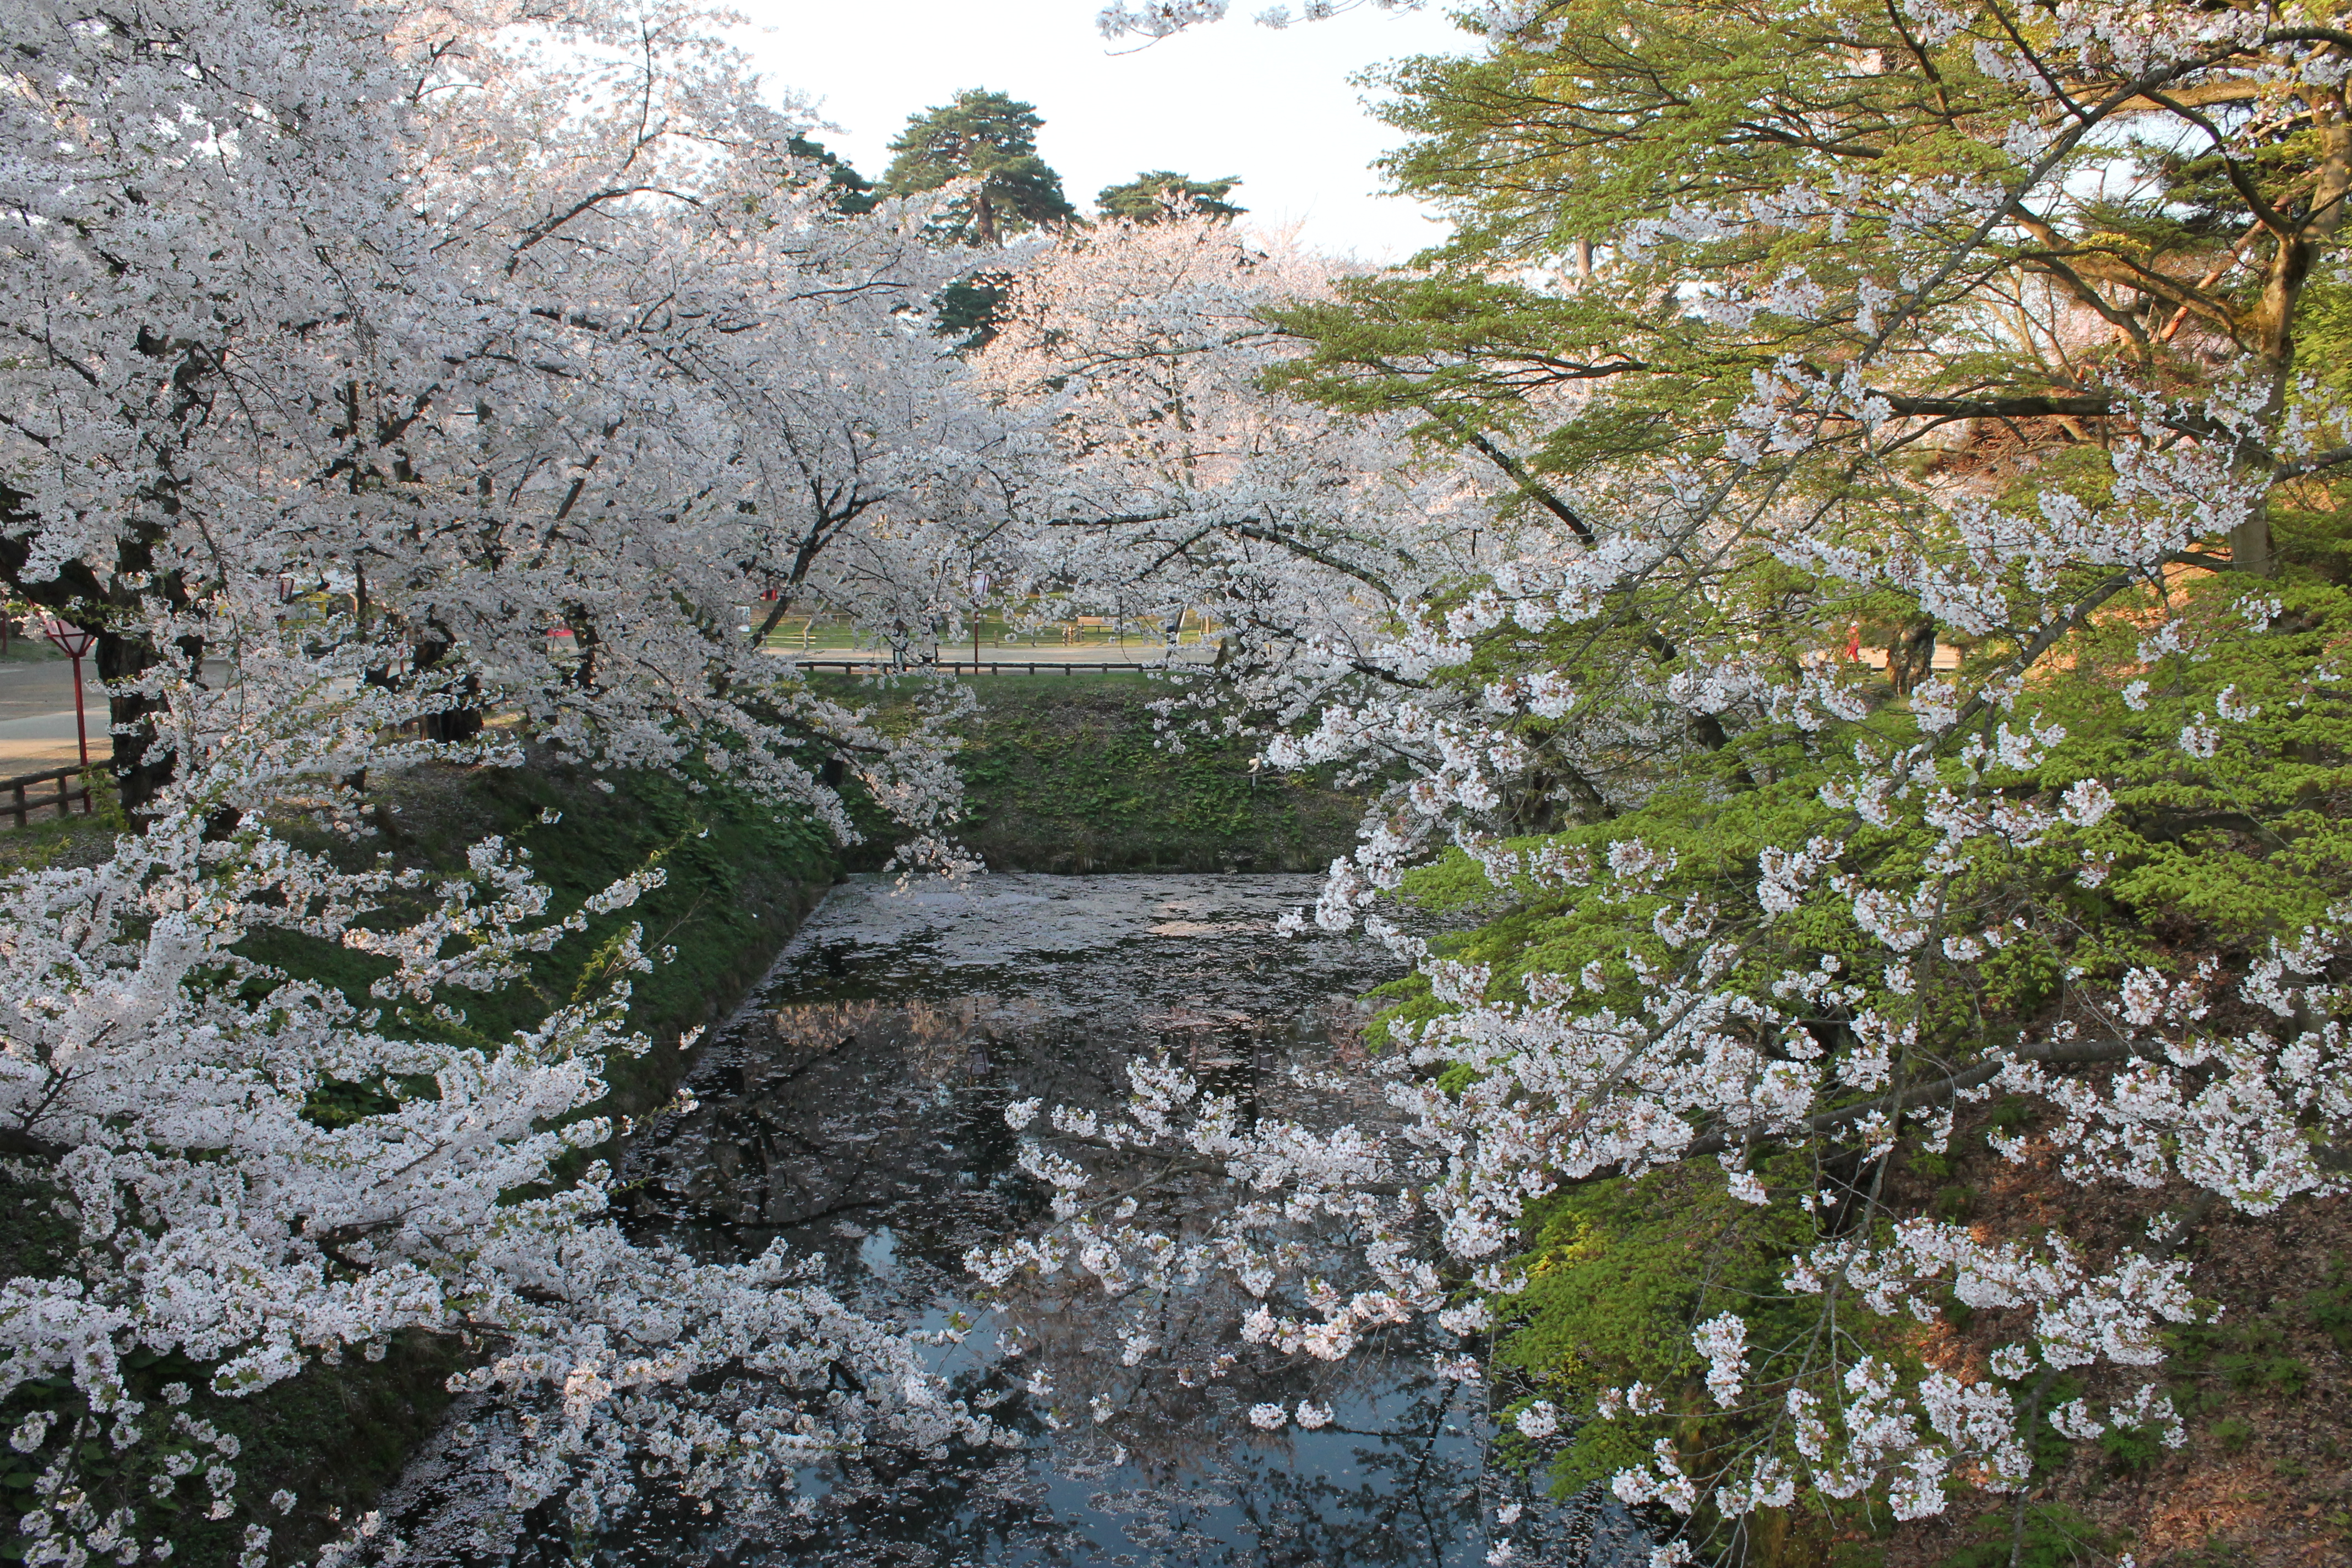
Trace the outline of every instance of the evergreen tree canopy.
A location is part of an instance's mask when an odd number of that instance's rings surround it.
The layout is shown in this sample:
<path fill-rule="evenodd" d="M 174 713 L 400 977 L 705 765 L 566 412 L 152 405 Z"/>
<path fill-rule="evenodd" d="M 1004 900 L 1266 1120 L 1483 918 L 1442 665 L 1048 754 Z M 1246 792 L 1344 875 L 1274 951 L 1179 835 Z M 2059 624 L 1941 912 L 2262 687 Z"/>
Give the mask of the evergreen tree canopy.
<path fill-rule="evenodd" d="M 785 144 L 793 156 L 810 161 L 821 175 L 828 205 L 842 213 L 854 216 L 871 212 L 879 201 L 874 183 L 861 176 L 852 165 L 816 140 L 796 133 Z"/>
<path fill-rule="evenodd" d="M 1171 170 L 1144 172 L 1129 182 L 1102 188 L 1096 200 L 1104 216 L 1140 223 L 1158 222 L 1190 213 L 1229 219 L 1248 210 L 1225 200 L 1241 180 L 1235 175 L 1201 182 Z"/>
<path fill-rule="evenodd" d="M 1035 133 L 1044 123 L 1033 106 L 1002 93 L 975 89 L 960 92 L 951 104 L 933 107 L 914 117 L 889 147 L 895 156 L 881 183 L 887 195 L 902 195 L 937 190 L 961 179 L 978 180 L 977 191 L 953 204 L 940 226 L 942 233 L 961 242 L 994 245 L 1005 236 L 1043 225 L 1074 221 L 1079 215 L 1064 195 L 1059 175 L 1036 154 Z"/>
<path fill-rule="evenodd" d="M 953 340 L 959 352 L 970 352 L 986 347 L 995 338 L 1011 280 L 1009 273 L 982 271 L 957 279 L 941 291 L 934 304 L 933 325 L 938 332 Z"/>

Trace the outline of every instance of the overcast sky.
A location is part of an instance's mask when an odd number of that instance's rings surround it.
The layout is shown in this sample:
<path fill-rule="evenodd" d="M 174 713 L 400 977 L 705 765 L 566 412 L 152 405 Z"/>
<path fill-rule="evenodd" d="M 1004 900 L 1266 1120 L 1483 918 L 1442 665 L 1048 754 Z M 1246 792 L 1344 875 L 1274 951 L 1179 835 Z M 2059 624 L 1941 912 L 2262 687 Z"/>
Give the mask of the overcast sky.
<path fill-rule="evenodd" d="M 843 129 L 824 139 L 871 178 L 888 162 L 885 147 L 911 114 L 976 86 L 1033 102 L 1045 121 L 1039 149 L 1080 209 L 1090 209 L 1096 191 L 1148 169 L 1169 168 L 1200 178 L 1241 175 L 1237 198 L 1257 224 L 1301 223 L 1309 244 L 1370 260 L 1402 259 L 1441 233 L 1415 204 L 1382 195 L 1370 162 L 1400 138 L 1364 112 L 1349 75 L 1366 66 L 1415 53 L 1465 52 L 1471 40 L 1435 12 L 1392 13 L 1369 8 L 1276 32 L 1236 16 L 1131 52 L 1114 53 L 1093 27 L 1098 0 L 738 0 L 760 30 L 744 39 L 772 81 L 823 100 L 822 113 Z"/>

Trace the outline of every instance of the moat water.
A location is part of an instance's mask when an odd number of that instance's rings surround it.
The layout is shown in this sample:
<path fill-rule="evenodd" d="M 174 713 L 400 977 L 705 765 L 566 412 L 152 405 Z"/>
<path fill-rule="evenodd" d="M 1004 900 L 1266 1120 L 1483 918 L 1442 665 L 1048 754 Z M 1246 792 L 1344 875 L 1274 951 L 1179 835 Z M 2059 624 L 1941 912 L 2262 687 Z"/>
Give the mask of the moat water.
<path fill-rule="evenodd" d="M 1123 1365 L 1098 1290 L 1075 1283 L 988 1301 L 962 1261 L 968 1249 L 1036 1232 L 1049 1217 L 1047 1190 L 1020 1171 L 1005 1107 L 1021 1100 L 1110 1109 L 1127 1098 L 1126 1063 L 1139 1055 L 1180 1060 L 1257 1115 L 1377 1117 L 1377 1096 L 1337 1107 L 1293 1083 L 1291 1068 L 1347 1068 L 1360 1059 L 1361 994 L 1402 969 L 1379 944 L 1350 937 L 1279 935 L 1276 917 L 1314 900 L 1318 879 L 1286 875 L 1054 876 L 1000 874 L 903 890 L 879 879 L 836 887 L 740 1014 L 706 1047 L 688 1082 L 695 1107 L 663 1116 L 635 1141 L 625 1167 L 636 1230 L 717 1261 L 753 1255 L 781 1236 L 798 1254 L 820 1255 L 833 1292 L 868 1315 L 924 1331 L 968 1323 L 971 1331 L 927 1353 L 957 1395 L 987 1411 L 1013 1445 L 838 1460 L 798 1478 L 798 1506 L 743 1525 L 677 1509 L 616 1521 L 593 1541 L 480 1525 L 458 1456 L 429 1456 L 404 1489 L 418 1557 L 447 1563 L 865 1565 L 1449 1567 L 1486 1563 L 1496 1509 L 1517 1503 L 1515 1562 L 1602 1565 L 1646 1560 L 1646 1541 L 1613 1502 L 1548 1502 L 1536 1478 L 1494 1461 L 1484 1392 L 1433 1373 L 1434 1336 L 1392 1329 L 1337 1367 L 1265 1356 L 1204 1380 Z M 1226 1341 L 1242 1305 L 1212 1284 L 1167 1315 L 1162 1340 Z M 1221 1201 L 1218 1177 L 1196 1174 L 1140 1184 L 1164 1221 Z M 1313 1397 L 1335 1413 L 1321 1429 L 1253 1427 L 1249 1407 Z M 1088 1391 L 1117 1390 L 1118 1420 L 1089 1418 Z"/>

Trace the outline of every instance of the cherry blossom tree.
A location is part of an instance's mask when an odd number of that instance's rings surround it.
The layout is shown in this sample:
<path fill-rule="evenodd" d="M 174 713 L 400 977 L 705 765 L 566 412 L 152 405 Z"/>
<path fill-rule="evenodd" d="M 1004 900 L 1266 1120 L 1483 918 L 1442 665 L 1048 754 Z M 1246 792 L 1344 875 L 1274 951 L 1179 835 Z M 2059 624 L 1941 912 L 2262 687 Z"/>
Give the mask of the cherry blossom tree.
<path fill-rule="evenodd" d="M 224 647 L 191 623 L 147 641 L 155 615 L 188 618 L 233 579 L 349 598 L 351 634 L 383 644 L 371 678 L 442 691 L 439 726 L 460 740 L 489 708 L 516 704 L 545 742 L 618 763 L 667 761 L 712 742 L 766 785 L 843 823 L 810 768 L 844 752 L 883 775 L 926 748 L 890 747 L 797 683 L 749 635 L 807 595 L 856 618 L 861 574 L 828 578 L 825 554 L 847 539 L 892 540 L 884 554 L 941 553 L 908 531 L 989 521 L 987 469 L 1015 456 L 1012 433 L 961 393 L 961 369 L 940 343 L 904 329 L 960 266 L 917 237 L 919 212 L 837 213 L 796 151 L 806 115 L 772 108 L 693 13 L 535 16 L 526 8 L 478 21 L 421 9 L 383 26 L 321 11 L 306 74 L 279 71 L 276 38 L 159 8 L 81 26 L 61 13 L 27 23 L 16 132 L 30 143 L 8 262 L 18 314 L 5 568 L 16 592 L 100 630 L 100 667 L 115 694 L 118 776 L 134 807 L 175 764 L 155 746 L 152 671 L 179 667 L 199 680 Z M 944 785 L 931 775 L 883 795 L 925 801 Z"/>
<path fill-rule="evenodd" d="M 1285 237 L 1258 238 L 1213 216 L 1147 223 L 1108 222 L 1040 254 L 1014 277 L 996 340 L 974 361 L 977 378 L 1038 426 L 1055 462 L 1038 467 L 1016 503 L 1025 525 L 1008 540 L 1004 569 L 1045 594 L 1048 609 L 1081 608 L 1171 627 L 1189 611 L 1224 629 L 1216 687 L 1279 719 L 1307 713 L 1323 694 L 1358 676 L 1391 608 L 1473 567 L 1482 535 L 1490 553 L 1503 547 L 1482 479 L 1441 454 L 1433 460 L 1405 440 L 1408 420 L 1333 412 L 1265 391 L 1260 380 L 1301 348 L 1269 321 L 1276 307 L 1330 296 L 1339 269 Z"/>
<path fill-rule="evenodd" d="M 0 560 L 11 595 L 100 628 L 123 794 L 142 826 L 100 867 L 22 873 L 0 887 L 0 1137 L 76 1228 L 73 1256 L 0 1286 L 0 1390 L 37 1480 L 24 1533 L 31 1561 L 133 1560 L 168 1545 L 131 1484 L 197 1487 L 265 1562 L 270 1521 L 158 1357 L 235 1397 L 411 1330 L 477 1346 L 462 1382 L 521 1407 L 511 1498 L 591 1528 L 649 1484 L 751 1512 L 826 1450 L 994 1436 L 780 1253 L 723 1268 L 629 1245 L 609 1219 L 593 1117 L 643 941 L 621 942 L 578 999 L 503 1042 L 471 1040 L 452 1007 L 575 927 L 499 842 L 438 881 L 298 847 L 291 823 L 349 831 L 367 772 L 431 759 L 510 766 L 527 742 L 605 766 L 715 765 L 846 832 L 821 764 L 842 757 L 927 847 L 954 816 L 942 687 L 912 732 L 885 733 L 759 646 L 784 614 L 818 605 L 919 664 L 990 573 L 1043 605 L 1218 624 L 1217 721 L 1265 729 L 1275 763 L 1347 768 L 1381 793 L 1313 918 L 1388 939 L 1419 965 L 1370 1077 L 1332 1079 L 1333 1115 L 1256 1121 L 1170 1064 L 1138 1063 L 1123 1116 L 1014 1108 L 1055 1225 L 973 1258 L 984 1278 L 1097 1280 L 1138 1366 L 1164 1299 L 1215 1274 L 1239 1289 L 1227 1341 L 1189 1319 L 1187 1377 L 1247 1354 L 1341 1360 L 1390 1323 L 1434 1324 L 1444 1376 L 1493 1388 L 1517 1437 L 1667 1520 L 1659 1562 L 1741 1555 L 1759 1510 L 1868 1508 L 1924 1519 L 1971 1490 L 2022 1502 L 2039 1436 L 2179 1429 L 2148 1369 L 2197 1305 L 2179 1245 L 2218 1213 L 2265 1217 L 2341 1192 L 2346 895 L 2329 797 L 2351 608 L 2326 565 L 2350 434 L 2333 371 L 2348 37 L 2299 11 L 1768 6 L 1713 22 L 1595 0 L 1490 13 L 1483 57 L 1402 68 L 1402 174 L 1454 205 L 1458 241 L 1426 277 L 1360 278 L 1208 219 L 1108 226 L 1017 257 L 998 337 L 967 366 L 929 329 L 931 302 L 975 260 L 926 240 L 931 209 L 829 202 L 796 105 L 775 106 L 695 12 L 158 4 L 11 15 Z M 1735 1289 L 1693 1284 L 1683 1363 L 1507 1382 L 1490 1351 L 1540 1297 L 1546 1206 L 1609 1186 L 1672 1196 L 1768 1266 Z M 1897 1205 L 1895 1171 L 1968 1145 L 2136 1205 L 2123 1237 L 1981 1233 Z M 1186 1230 L 1095 1176 L 1140 1149 L 1232 1176 L 1232 1211 Z M 373 954 L 384 976 L 362 1000 L 254 957 L 265 933 Z M 1401 893 L 1509 914 L 1433 949 L 1400 925 Z M 383 1103 L 337 1122 L 316 1097 L 356 1084 Z M 1119 24 L 1163 33 L 1222 8 L 1174 6 Z M 1852 658 L 1868 627 L 1894 680 Z"/>
<path fill-rule="evenodd" d="M 225 837 L 210 829 L 223 795 L 279 822 L 342 769 L 458 753 L 446 742 L 383 745 L 382 730 L 418 716 L 415 701 L 344 672 L 172 781 L 156 818 L 95 869 L 17 877 L 6 889 L 0 1104 L 6 1152 L 56 1194 L 79 1234 L 65 1272 L 0 1284 L 0 1394 L 16 1412 L 11 1442 L 37 1473 L 17 1525 L 26 1562 L 169 1556 L 175 1516 L 152 1507 L 200 1478 L 211 1520 L 246 1519 L 246 1560 L 264 1562 L 278 1513 L 238 1487 L 235 1444 L 191 1411 L 188 1368 L 212 1395 L 249 1398 L 318 1361 L 378 1357 L 402 1331 L 467 1336 L 485 1352 L 457 1381 L 520 1404 L 530 1438 L 503 1456 L 512 1507 L 555 1501 L 583 1529 L 650 1484 L 755 1513 L 791 1488 L 792 1468 L 846 1444 L 987 1439 L 988 1426 L 937 1393 L 911 1346 L 836 1304 L 781 1249 L 728 1267 L 631 1245 L 608 1214 L 604 1164 L 568 1178 L 562 1165 L 613 1135 L 595 1106 L 611 1063 L 653 1047 L 624 1026 L 631 973 L 652 967 L 635 928 L 604 952 L 581 998 L 503 1043 L 467 1039 L 450 989 L 494 990 L 590 915 L 626 909 L 659 872 L 627 879 L 558 917 L 522 858 L 495 838 L 477 846 L 460 875 L 348 869 L 261 826 Z M 341 946 L 379 960 L 383 974 L 363 1001 L 247 957 L 248 939 L 264 931 Z M 373 1089 L 384 1107 L 339 1122 L 319 1116 L 319 1095 L 340 1085 Z M 339 1552 L 390 1550 L 371 1518 Z M 835 1386 L 846 1367 L 870 1394 L 845 1406 Z M 200 689 L 167 691 L 176 714 L 212 700 Z M 172 1459 L 194 1442 L 203 1474 Z"/>
<path fill-rule="evenodd" d="M 2167 1329 L 2200 1314 L 2180 1244 L 2221 1214 L 2259 1219 L 2342 1194 L 2345 886 L 2299 770 L 2335 765 L 2346 605 L 2319 540 L 2335 537 L 2346 419 L 2337 376 L 2308 350 L 2332 339 L 2347 37 L 2327 17 L 2254 8 L 1764 7 L 1692 32 L 1687 13 L 1572 4 L 1496 11 L 1486 56 L 1402 68 L 1399 171 L 1456 206 L 1463 237 L 1434 276 L 1349 281 L 1275 316 L 1312 345 L 1271 379 L 1326 405 L 1415 420 L 1423 439 L 1491 463 L 1545 529 L 1452 581 L 1418 586 L 1275 760 L 1400 772 L 1314 914 L 1419 955 L 1422 990 L 1387 1022 L 1386 1116 L 1257 1123 L 1173 1067 L 1139 1064 L 1126 1118 L 1026 1117 L 1029 1170 L 1059 1194 L 1052 1230 L 974 1258 L 986 1278 L 1092 1277 L 1146 1325 L 1161 1293 L 1217 1272 L 1257 1298 L 1234 1331 L 1259 1352 L 1336 1360 L 1391 1323 L 1429 1318 L 1462 1341 L 1448 1373 L 1477 1382 L 1554 1259 L 1528 1249 L 1534 1219 L 1596 1184 L 1683 1198 L 1690 1224 L 1780 1261 L 1731 1287 L 1691 1281 L 1687 1366 L 1655 1383 L 1559 1369 L 1538 1388 L 1497 1386 L 1518 1437 L 1664 1521 L 1658 1563 L 1743 1557 L 1759 1510 L 1879 1509 L 1904 1521 L 1986 1493 L 2024 1512 L 2038 1434 L 2184 1436 L 2158 1380 Z M 2123 1235 L 2031 1237 L 1952 1224 L 1895 1201 L 1900 1169 L 1962 1153 L 1958 1140 L 2120 1205 Z M 1094 1179 L 1103 1149 L 1219 1165 L 1243 1196 L 1209 1232 L 1167 1226 Z M 1433 950 L 1399 930 L 1385 899 L 1416 890 L 1508 910 L 1510 918 Z M 1864 629 L 1909 663 L 1894 683 L 1851 656 Z M 1354 1279 L 1335 1277 L 1320 1239 L 1353 1240 Z"/>
<path fill-rule="evenodd" d="M 367 774 L 425 762 L 519 766 L 530 744 L 605 767 L 710 765 L 849 836 L 822 763 L 846 757 L 876 798 L 919 833 L 954 813 L 940 721 L 886 735 L 759 647 L 764 607 L 813 600 L 873 626 L 903 619 L 956 541 L 993 529 L 1025 437 L 980 400 L 921 314 L 962 261 L 920 240 L 924 211 L 838 212 L 798 147 L 810 117 L 770 103 L 698 13 L 224 4 L 13 12 L 6 106 L 8 331 L 0 557 L 12 594 L 100 631 L 122 795 L 136 826 L 97 868 L 20 872 L 0 888 L 0 1148 L 78 1237 L 48 1269 L 0 1282 L 0 1384 L 14 1449 L 34 1474 L 11 1545 L 37 1563 L 167 1557 L 182 1482 L 264 1563 L 289 1497 L 265 1503 L 237 1481 L 235 1446 L 190 1400 L 250 1397 L 300 1372 L 420 1331 L 472 1348 L 461 1383 L 520 1406 L 525 1440 L 502 1457 L 515 1508 L 557 1507 L 583 1530 L 650 1484 L 751 1514 L 791 1490 L 793 1468 L 847 1446 L 988 1440 L 991 1428 L 945 1398 L 907 1341 L 846 1312 L 780 1251 L 723 1268 L 629 1244 L 608 1214 L 601 1100 L 611 1063 L 653 1046 L 624 1026 L 630 976 L 656 962 L 634 933 L 604 952 L 579 996 L 505 1041 L 474 1036 L 453 997 L 510 984 L 523 958 L 635 900 L 652 871 L 560 913 L 510 846 L 482 842 L 459 875 L 358 869 L 298 832 L 354 833 Z M 366 954 L 384 973 L 358 997 L 253 956 L 269 937 Z M 368 1520 L 336 1552 L 396 1556 L 397 1543 Z"/>

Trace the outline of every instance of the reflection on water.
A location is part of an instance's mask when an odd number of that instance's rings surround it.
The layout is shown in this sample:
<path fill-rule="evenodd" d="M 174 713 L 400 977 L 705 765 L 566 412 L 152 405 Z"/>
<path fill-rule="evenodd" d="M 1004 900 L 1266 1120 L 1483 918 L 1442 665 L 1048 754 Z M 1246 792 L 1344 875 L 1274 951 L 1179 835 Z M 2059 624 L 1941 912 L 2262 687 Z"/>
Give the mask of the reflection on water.
<path fill-rule="evenodd" d="M 1636 1533 L 1619 1511 L 1536 1503 L 1522 1479 L 1486 1465 L 1484 1395 L 1431 1373 L 1432 1343 L 1399 1329 L 1337 1369 L 1249 1352 L 1211 1376 L 1178 1375 L 1123 1348 L 1099 1294 L 1068 1279 L 987 1304 L 961 1262 L 967 1248 L 1002 1241 L 1043 1219 L 1048 1194 L 1019 1171 L 1003 1109 L 1016 1099 L 1108 1108 L 1126 1097 L 1125 1063 L 1139 1052 L 1179 1058 L 1254 1114 L 1318 1115 L 1287 1070 L 1353 1057 L 1364 1013 L 1356 997 L 1399 969 L 1379 947 L 1349 938 L 1277 936 L 1274 919 L 1315 896 L 1314 879 L 1285 876 L 996 877 L 905 892 L 875 879 L 838 887 L 688 1081 L 696 1108 L 663 1119 L 631 1152 L 635 1226 L 713 1259 L 744 1257 L 781 1236 L 797 1251 L 820 1255 L 835 1292 L 868 1313 L 941 1335 L 930 1360 L 956 1394 L 995 1417 L 1005 1446 L 923 1457 L 864 1455 L 803 1476 L 794 1509 L 743 1530 L 696 1513 L 641 1518 L 584 1548 L 600 1563 L 824 1564 L 1467 1564 L 1484 1562 L 1495 1508 L 1519 1500 L 1518 1562 L 1633 1562 Z M 1169 1304 L 1151 1331 L 1160 1346 L 1195 1366 L 1238 1350 L 1231 1328 L 1244 1306 L 1225 1288 L 1204 1286 Z M 1218 1177 L 1161 1169 L 1145 1156 L 1133 1186 L 1167 1220 L 1215 1201 Z M 443 1555 L 531 1563 L 573 1560 L 584 1543 L 528 1529 Z M 1251 1405 L 1312 1397 L 1334 1412 L 1321 1430 L 1257 1431 L 1244 1415 Z"/>

